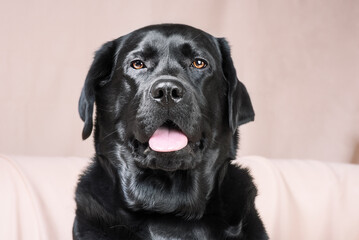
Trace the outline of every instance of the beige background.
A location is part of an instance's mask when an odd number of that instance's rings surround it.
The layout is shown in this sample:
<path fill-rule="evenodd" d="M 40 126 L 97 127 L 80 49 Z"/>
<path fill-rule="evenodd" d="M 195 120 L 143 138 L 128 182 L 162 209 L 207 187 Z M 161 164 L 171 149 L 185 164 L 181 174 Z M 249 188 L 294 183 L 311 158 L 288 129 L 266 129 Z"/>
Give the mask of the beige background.
<path fill-rule="evenodd" d="M 82 123 L 77 112 L 77 103 L 82 85 L 94 52 L 101 44 L 145 25 L 156 23 L 172 22 L 193 25 L 220 37 L 225 36 L 232 45 L 233 56 L 239 77 L 245 84 L 250 92 L 256 113 L 256 122 L 241 127 L 241 155 L 261 155 L 274 158 L 308 158 L 326 161 L 359 162 L 359 1 L 341 0 L 316 0 L 308 1 L 290 0 L 176 1 L 121 1 L 67 0 L 59 1 L 31 0 L 0 0 L 0 152 L 7 154 L 36 155 L 91 156 L 93 152 L 91 139 L 83 142 L 81 138 Z"/>

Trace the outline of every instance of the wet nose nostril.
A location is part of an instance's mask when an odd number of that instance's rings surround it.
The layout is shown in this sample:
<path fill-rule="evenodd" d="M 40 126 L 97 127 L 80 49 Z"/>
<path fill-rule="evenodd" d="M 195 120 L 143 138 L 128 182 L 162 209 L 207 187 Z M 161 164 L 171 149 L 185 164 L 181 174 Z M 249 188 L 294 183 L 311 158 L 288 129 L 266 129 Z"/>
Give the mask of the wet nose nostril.
<path fill-rule="evenodd" d="M 164 94 L 164 91 L 161 89 L 156 89 L 155 94 L 154 92 L 153 96 L 155 99 L 159 99 L 163 98 Z"/>
<path fill-rule="evenodd" d="M 182 98 L 182 93 L 180 89 L 178 88 L 174 88 L 173 90 L 172 88 L 171 95 L 173 99 L 178 99 Z"/>
<path fill-rule="evenodd" d="M 158 101 L 159 101 L 163 98 L 165 93 L 163 87 L 159 86 L 154 86 L 156 87 L 152 87 L 151 90 L 151 94 L 152 98 Z"/>

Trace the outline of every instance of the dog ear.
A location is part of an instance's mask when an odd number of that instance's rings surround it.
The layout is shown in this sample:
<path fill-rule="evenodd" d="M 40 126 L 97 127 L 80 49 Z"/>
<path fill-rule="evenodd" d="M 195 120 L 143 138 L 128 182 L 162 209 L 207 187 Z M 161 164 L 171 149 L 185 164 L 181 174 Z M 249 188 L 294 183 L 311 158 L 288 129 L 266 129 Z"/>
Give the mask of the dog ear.
<path fill-rule="evenodd" d="M 219 38 L 218 41 L 220 49 L 222 56 L 222 67 L 224 76 L 228 84 L 228 90 L 227 94 L 228 100 L 229 126 L 234 134 L 237 129 L 237 127 L 248 122 L 253 121 L 255 116 L 251 101 L 248 93 L 244 84 L 239 81 L 237 77 L 236 72 L 230 52 L 230 48 L 227 41 L 223 38 Z"/>
<path fill-rule="evenodd" d="M 84 126 L 83 130 L 82 135 L 83 140 L 87 139 L 91 134 L 93 127 L 93 109 L 95 101 L 95 97 L 96 89 L 103 86 L 110 81 L 114 67 L 115 63 L 115 56 L 117 45 L 115 40 L 105 43 L 95 54 L 94 59 L 89 70 L 80 96 L 78 108 L 81 119 L 84 121 Z"/>

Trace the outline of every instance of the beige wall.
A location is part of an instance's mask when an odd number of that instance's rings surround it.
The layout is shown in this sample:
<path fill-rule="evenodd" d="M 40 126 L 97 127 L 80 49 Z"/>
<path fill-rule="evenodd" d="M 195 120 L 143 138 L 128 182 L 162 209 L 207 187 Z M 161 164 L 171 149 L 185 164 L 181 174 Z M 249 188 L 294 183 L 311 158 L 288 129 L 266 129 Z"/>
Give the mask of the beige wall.
<path fill-rule="evenodd" d="M 252 97 L 256 115 L 256 121 L 242 127 L 240 156 L 250 154 L 278 158 L 312 158 L 327 161 L 359 161 L 359 2 L 347 0 L 319 0 L 307 1 L 291 0 L 175 1 L 98 1 L 82 0 L 76 1 L 0 0 L 0 152 L 10 154 L 91 156 L 93 152 L 91 140 L 81 142 L 82 123 L 77 112 L 77 103 L 82 85 L 94 52 L 102 43 L 145 25 L 156 23 L 173 22 L 189 24 L 207 31 L 216 36 L 225 36 L 231 44 L 239 77 L 246 85 Z"/>

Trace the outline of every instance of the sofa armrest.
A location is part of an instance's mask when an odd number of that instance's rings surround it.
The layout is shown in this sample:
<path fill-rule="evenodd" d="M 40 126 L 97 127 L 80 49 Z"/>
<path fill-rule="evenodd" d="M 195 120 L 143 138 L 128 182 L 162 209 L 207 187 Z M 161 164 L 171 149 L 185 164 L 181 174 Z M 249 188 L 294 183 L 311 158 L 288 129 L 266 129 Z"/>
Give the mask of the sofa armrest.
<path fill-rule="evenodd" d="M 89 160 L 82 158 L 48 157 L 24 157 L 18 156 L 14 157 L 0 156 L 0 194 L 1 198 L 0 211 L 0 239 L 6 239 L 57 240 L 72 239 L 72 227 L 75 209 L 74 192 L 78 177 L 84 166 L 88 164 Z"/>
<path fill-rule="evenodd" d="M 314 239 L 331 239 L 335 240 L 342 239 L 359 239 L 359 165 L 338 163 L 330 163 L 307 160 L 271 160 L 259 157 L 246 157 L 238 159 L 235 163 L 249 168 L 255 180 L 259 194 L 256 200 L 256 203 L 269 235 L 273 239 L 289 239 L 293 240 Z"/>

